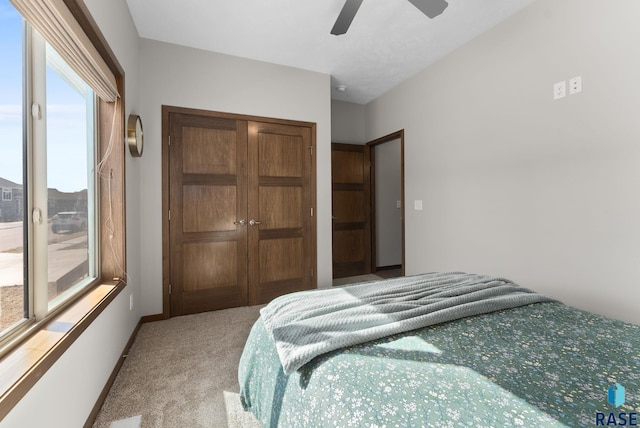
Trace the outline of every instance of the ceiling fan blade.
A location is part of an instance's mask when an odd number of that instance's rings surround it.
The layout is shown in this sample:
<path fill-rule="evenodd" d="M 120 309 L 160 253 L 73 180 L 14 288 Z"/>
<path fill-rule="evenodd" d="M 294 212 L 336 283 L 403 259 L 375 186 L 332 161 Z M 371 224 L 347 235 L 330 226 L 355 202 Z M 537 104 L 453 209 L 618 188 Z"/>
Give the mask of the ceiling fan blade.
<path fill-rule="evenodd" d="M 447 0 L 409 0 L 409 2 L 430 18 L 433 18 L 441 14 L 448 6 Z"/>
<path fill-rule="evenodd" d="M 331 31 L 331 34 L 336 35 L 341 35 L 346 33 L 359 8 L 363 0 L 346 0 L 346 1 Z"/>

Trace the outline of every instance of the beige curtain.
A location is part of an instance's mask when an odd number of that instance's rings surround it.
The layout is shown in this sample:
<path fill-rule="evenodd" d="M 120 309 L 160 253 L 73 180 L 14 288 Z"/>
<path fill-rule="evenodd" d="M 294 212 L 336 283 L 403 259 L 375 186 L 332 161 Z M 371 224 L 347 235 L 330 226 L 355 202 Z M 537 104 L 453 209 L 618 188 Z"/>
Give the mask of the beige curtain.
<path fill-rule="evenodd" d="M 60 55 L 85 81 L 101 99 L 110 102 L 115 101 L 119 96 L 115 77 L 107 65 L 62 0 L 9 0 L 26 20 Z"/>

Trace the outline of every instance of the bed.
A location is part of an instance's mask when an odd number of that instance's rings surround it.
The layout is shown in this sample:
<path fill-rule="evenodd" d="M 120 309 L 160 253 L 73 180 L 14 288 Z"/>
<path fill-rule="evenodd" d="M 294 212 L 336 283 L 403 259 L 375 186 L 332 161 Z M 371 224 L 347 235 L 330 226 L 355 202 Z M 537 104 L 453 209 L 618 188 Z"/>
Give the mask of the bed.
<path fill-rule="evenodd" d="M 299 359 L 296 366 L 283 361 L 282 350 L 298 339 L 276 345 L 273 327 L 266 329 L 274 312 L 305 311 L 302 303 L 324 297 L 326 291 L 317 290 L 280 297 L 263 309 L 262 317 L 253 326 L 238 367 L 242 406 L 254 414 L 263 427 L 395 427 L 462 426 L 491 427 L 514 426 L 594 426 L 612 421 L 640 422 L 640 327 L 576 309 L 532 293 L 521 304 L 510 307 L 491 305 L 486 312 L 441 322 L 387 335 L 371 340 L 360 332 L 349 332 L 365 342 L 337 347 L 335 342 L 329 347 L 335 349 Z M 403 287 L 403 282 L 449 274 L 430 275 L 343 287 L 348 300 L 362 300 L 367 311 L 372 304 L 360 296 L 372 287 L 394 288 Z M 625 387 L 625 401 L 609 404 L 609 388 Z M 344 318 L 339 310 L 333 313 L 326 309 L 321 314 L 338 321 Z M 284 325 L 297 325 L 296 315 L 285 315 Z M 333 324 L 321 337 L 331 337 L 338 328 Z M 492 282 L 503 281 L 513 288 L 517 286 L 504 279 L 488 278 Z M 430 300 L 441 306 L 440 294 Z M 310 312 L 318 311 L 324 304 L 315 304 Z M 376 335 L 380 335 L 381 326 L 375 325 Z M 470 274 L 456 274 L 468 279 Z"/>

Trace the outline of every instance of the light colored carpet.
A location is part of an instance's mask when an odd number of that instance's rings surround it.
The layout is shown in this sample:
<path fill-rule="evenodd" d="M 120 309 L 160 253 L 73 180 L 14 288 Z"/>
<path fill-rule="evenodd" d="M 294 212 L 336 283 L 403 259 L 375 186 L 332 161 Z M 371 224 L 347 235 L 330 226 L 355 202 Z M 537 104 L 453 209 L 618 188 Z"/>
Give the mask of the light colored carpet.
<path fill-rule="evenodd" d="M 243 411 L 239 402 L 237 372 L 240 356 L 252 325 L 259 316 L 261 306 L 231 309 L 173 318 L 169 320 L 143 324 L 96 420 L 93 428 L 107 428 L 114 422 L 141 415 L 141 428 L 179 427 L 246 428 L 260 427 L 253 415 Z"/>
<path fill-rule="evenodd" d="M 228 428 L 260 428 L 260 424 L 256 419 L 252 413 L 244 411 L 240 402 L 240 397 L 238 393 L 224 391 Z"/>
<path fill-rule="evenodd" d="M 361 282 L 367 281 L 378 280 L 382 279 L 381 277 L 375 274 L 364 274 L 366 275 L 351 276 L 353 277 L 338 278 L 333 280 L 333 286 L 339 286 L 351 284 Z"/>
<path fill-rule="evenodd" d="M 137 416 L 116 421 L 114 421 L 110 424 L 110 428 L 140 428 L 141 426 L 141 415 L 137 415 Z"/>

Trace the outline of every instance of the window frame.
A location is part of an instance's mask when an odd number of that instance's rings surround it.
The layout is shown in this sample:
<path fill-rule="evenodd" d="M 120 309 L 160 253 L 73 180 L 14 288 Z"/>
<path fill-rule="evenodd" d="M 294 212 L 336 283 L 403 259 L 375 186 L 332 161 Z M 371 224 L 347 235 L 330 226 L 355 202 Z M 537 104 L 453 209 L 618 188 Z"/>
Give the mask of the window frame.
<path fill-rule="evenodd" d="M 107 233 L 104 227 L 100 231 L 97 242 L 101 262 L 96 283 L 79 294 L 72 300 L 45 319 L 33 324 L 0 348 L 0 421 L 5 417 L 20 400 L 64 353 L 96 318 L 104 311 L 126 286 L 124 279 L 126 270 L 125 193 L 125 109 L 124 101 L 125 73 L 85 4 L 80 0 L 63 0 L 69 10 L 116 78 L 120 99 L 114 103 L 98 100 L 98 119 L 97 124 L 98 136 L 97 159 L 103 159 L 103 168 L 109 172 L 110 181 L 100 180 L 98 184 L 98 197 L 97 208 L 100 225 L 108 219 L 113 228 Z M 25 213 L 25 231 L 33 227 L 28 209 Z M 67 329 L 60 336 L 59 325 L 65 325 Z M 104 160 L 106 152 L 112 153 Z M 27 95 L 22 99 L 31 99 Z"/>
<path fill-rule="evenodd" d="M 11 347 L 12 343 L 35 326 L 47 321 L 78 299 L 89 289 L 96 286 L 101 281 L 100 268 L 100 246 L 98 242 L 101 224 L 99 203 L 100 199 L 99 172 L 96 168 L 99 150 L 99 121 L 101 113 L 99 109 L 99 97 L 91 90 L 92 98 L 85 98 L 85 105 L 89 106 L 85 116 L 88 132 L 86 136 L 88 158 L 81 168 L 92 172 L 87 175 L 87 212 L 89 225 L 87 229 L 88 277 L 75 282 L 67 289 L 50 298 L 48 287 L 49 266 L 50 261 L 48 235 L 49 231 L 50 185 L 47 181 L 48 151 L 47 100 L 48 68 L 65 81 L 60 72 L 49 65 L 47 50 L 53 48 L 22 18 L 22 90 L 23 134 L 22 139 L 23 153 L 22 166 L 24 183 L 21 202 L 23 214 L 24 244 L 22 267 L 24 273 L 23 288 L 23 317 L 0 332 L 0 356 Z M 13 195 L 13 189 L 2 187 L 2 202 L 10 202 L 13 198 L 5 199 L 6 189 Z M 38 105 L 39 116 L 34 117 L 32 106 Z M 34 221 L 35 212 L 42 220 Z"/>
<path fill-rule="evenodd" d="M 50 262 L 48 236 L 49 230 L 48 219 L 51 202 L 47 172 L 50 165 L 48 158 L 49 150 L 49 127 L 46 122 L 50 119 L 47 110 L 49 103 L 47 98 L 48 68 L 64 79 L 60 74 L 49 65 L 47 50 L 53 49 L 25 20 L 24 24 L 25 90 L 24 109 L 27 132 L 24 136 L 26 150 L 29 155 L 25 160 L 27 175 L 27 197 L 24 202 L 26 212 L 33 215 L 34 210 L 39 210 L 41 222 L 30 221 L 28 214 L 25 220 L 31 227 L 25 240 L 29 252 L 25 256 L 28 267 L 28 290 L 25 294 L 25 304 L 28 309 L 28 318 L 23 320 L 24 324 L 38 323 L 49 319 L 77 298 L 84 290 L 96 285 L 99 281 L 100 260 L 95 241 L 99 233 L 100 224 L 97 207 L 99 195 L 98 186 L 98 174 L 94 167 L 97 163 L 98 139 L 98 98 L 94 92 L 91 103 L 91 122 L 92 141 L 87 149 L 92 155 L 91 164 L 84 164 L 82 168 L 92 168 L 93 172 L 87 186 L 88 203 L 92 204 L 88 212 L 94 212 L 93 224 L 94 230 L 88 227 L 87 244 L 90 261 L 90 277 L 76 282 L 67 290 L 52 298 L 49 297 L 47 287 Z M 35 117 L 31 114 L 33 105 L 40 105 L 41 117 Z M 0 344 L 5 341 L 4 334 L 0 338 Z"/>

